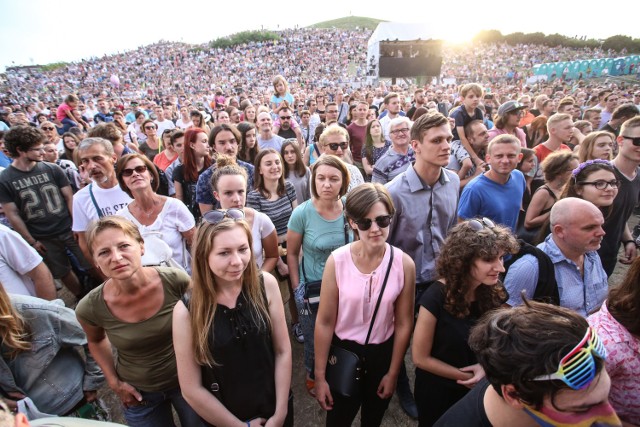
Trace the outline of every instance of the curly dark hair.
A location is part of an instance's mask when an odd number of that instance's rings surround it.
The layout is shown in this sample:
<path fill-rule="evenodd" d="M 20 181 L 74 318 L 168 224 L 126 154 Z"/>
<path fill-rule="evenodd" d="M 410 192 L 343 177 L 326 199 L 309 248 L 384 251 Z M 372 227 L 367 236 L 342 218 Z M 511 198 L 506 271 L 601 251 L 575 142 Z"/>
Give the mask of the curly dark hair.
<path fill-rule="evenodd" d="M 20 156 L 18 149 L 23 152 L 27 151 L 32 147 L 37 145 L 43 143 L 46 137 L 40 129 L 31 126 L 19 125 L 11 128 L 4 134 L 5 146 L 6 148 L 12 158 L 16 158 Z"/>
<path fill-rule="evenodd" d="M 445 241 L 436 263 L 437 272 L 440 278 L 444 280 L 445 309 L 455 317 L 462 318 L 469 316 L 471 306 L 466 297 L 470 284 L 469 280 L 473 263 L 477 259 L 489 261 L 508 253 L 515 254 L 519 249 L 519 245 L 516 239 L 508 228 L 498 225 L 493 228 L 486 228 L 476 231 L 469 224 L 468 220 L 453 227 Z M 507 300 L 507 294 L 503 284 L 499 282 L 493 286 L 478 286 L 475 291 L 475 301 L 480 315 L 502 305 Z"/>

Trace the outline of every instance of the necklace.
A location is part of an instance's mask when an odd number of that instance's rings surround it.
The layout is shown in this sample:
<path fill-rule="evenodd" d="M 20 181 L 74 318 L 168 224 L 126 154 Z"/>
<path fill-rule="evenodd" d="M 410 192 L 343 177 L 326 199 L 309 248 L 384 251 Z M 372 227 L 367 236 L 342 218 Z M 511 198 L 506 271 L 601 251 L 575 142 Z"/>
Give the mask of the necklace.
<path fill-rule="evenodd" d="M 158 203 L 156 202 L 158 201 L 154 200 L 152 206 L 150 210 L 148 211 L 143 210 L 141 206 L 138 204 L 136 204 L 137 209 L 142 213 L 149 219 L 154 212 Z"/>

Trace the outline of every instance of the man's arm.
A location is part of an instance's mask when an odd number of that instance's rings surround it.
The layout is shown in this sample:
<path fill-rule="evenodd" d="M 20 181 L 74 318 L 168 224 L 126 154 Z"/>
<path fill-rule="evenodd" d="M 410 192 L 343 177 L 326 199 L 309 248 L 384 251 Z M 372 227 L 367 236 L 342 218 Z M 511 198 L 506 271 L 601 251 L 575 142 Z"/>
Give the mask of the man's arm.
<path fill-rule="evenodd" d="M 2 207 L 4 211 L 6 216 L 14 230 L 19 233 L 22 237 L 28 244 L 33 245 L 36 240 L 29 232 L 26 225 L 23 220 L 16 204 L 12 202 L 2 203 Z"/>
<path fill-rule="evenodd" d="M 53 278 L 50 271 L 44 262 L 40 262 L 35 268 L 25 274 L 33 281 L 35 288 L 36 296 L 46 300 L 54 300 L 56 297 L 56 290 Z"/>
<path fill-rule="evenodd" d="M 65 200 L 70 215 L 72 216 L 73 214 L 73 191 L 70 185 L 67 185 L 67 186 L 60 188 L 60 190 Z"/>

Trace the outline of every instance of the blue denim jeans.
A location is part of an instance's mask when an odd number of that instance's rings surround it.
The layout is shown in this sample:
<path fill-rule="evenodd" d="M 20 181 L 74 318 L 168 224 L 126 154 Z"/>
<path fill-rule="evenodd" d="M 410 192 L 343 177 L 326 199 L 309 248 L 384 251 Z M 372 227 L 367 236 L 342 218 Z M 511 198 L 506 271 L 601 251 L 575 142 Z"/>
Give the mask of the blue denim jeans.
<path fill-rule="evenodd" d="M 305 284 L 301 282 L 298 287 L 294 292 L 294 297 L 299 315 L 299 320 L 302 331 L 305 338 L 304 343 L 304 366 L 309 374 L 313 379 L 313 373 L 315 360 L 314 355 L 314 332 L 317 313 L 310 310 L 306 303 L 304 301 L 304 296 L 306 288 Z"/>
<path fill-rule="evenodd" d="M 181 425 L 185 427 L 190 426 L 198 427 L 203 426 L 201 419 L 182 397 L 179 387 L 162 392 L 149 392 L 139 391 L 143 399 L 143 404 L 129 407 L 124 409 L 124 414 L 128 425 L 132 427 L 175 427 L 173 420 L 173 415 L 171 409 L 172 405 L 178 415 Z"/>

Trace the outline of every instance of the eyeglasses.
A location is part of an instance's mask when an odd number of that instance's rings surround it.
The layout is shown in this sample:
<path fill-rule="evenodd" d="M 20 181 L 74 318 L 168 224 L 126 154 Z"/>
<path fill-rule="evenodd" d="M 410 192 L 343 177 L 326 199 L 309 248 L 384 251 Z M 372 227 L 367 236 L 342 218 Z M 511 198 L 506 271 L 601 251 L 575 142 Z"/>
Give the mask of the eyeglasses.
<path fill-rule="evenodd" d="M 402 133 L 403 134 L 408 133 L 410 129 L 408 128 L 400 128 L 402 129 L 398 129 L 388 132 L 391 134 L 398 134 Z"/>
<path fill-rule="evenodd" d="M 123 169 L 121 173 L 123 177 L 128 177 L 132 176 L 135 171 L 138 175 L 144 173 L 148 169 L 146 165 L 140 165 L 133 168 L 129 168 Z"/>
<path fill-rule="evenodd" d="M 304 104 L 301 104 L 296 107 L 300 108 L 304 108 Z"/>
<path fill-rule="evenodd" d="M 157 128 L 154 126 L 145 126 L 144 129 L 147 130 L 154 130 Z"/>
<path fill-rule="evenodd" d="M 340 143 L 333 143 L 325 144 L 333 151 L 337 151 L 339 147 L 340 148 L 345 151 L 348 147 L 348 142 L 342 142 Z"/>
<path fill-rule="evenodd" d="M 631 140 L 634 146 L 640 146 L 640 137 L 631 137 L 623 135 L 622 136 L 621 134 L 622 138 L 626 139 Z"/>
<path fill-rule="evenodd" d="M 475 231 L 478 232 L 484 229 L 485 228 L 492 229 L 496 226 L 494 222 L 488 218 L 484 217 L 480 220 L 476 219 L 472 219 L 468 221 L 468 225 Z"/>
<path fill-rule="evenodd" d="M 290 120 L 291 118 L 291 116 L 280 116 L 279 118 L 282 120 Z"/>
<path fill-rule="evenodd" d="M 226 210 L 212 210 L 207 212 L 203 215 L 203 219 L 208 223 L 214 225 L 222 221 L 226 218 L 234 221 L 241 220 L 245 218 L 245 214 L 243 210 L 236 208 L 231 208 Z"/>
<path fill-rule="evenodd" d="M 587 181 L 579 182 L 576 184 L 581 185 L 593 185 L 596 189 L 601 190 L 606 189 L 608 185 L 609 186 L 613 189 L 614 188 L 618 189 L 621 185 L 621 181 L 619 180 L 613 180 L 609 181 L 601 180 L 598 180 L 594 181 Z"/>
<path fill-rule="evenodd" d="M 561 380 L 572 389 L 577 390 L 583 389 L 592 381 L 596 374 L 596 362 L 593 353 L 602 359 L 606 359 L 606 350 L 594 329 L 589 327 L 583 339 L 565 356 L 560 361 L 557 371 L 553 374 L 543 375 L 533 378 L 533 381 L 538 381 Z"/>
<path fill-rule="evenodd" d="M 41 127 L 42 130 L 47 131 L 52 131 L 56 129 L 53 127 Z"/>
<path fill-rule="evenodd" d="M 385 228 L 389 226 L 393 216 L 391 215 L 383 215 L 375 218 L 373 220 L 369 218 L 365 218 L 355 222 L 359 230 L 365 231 L 370 229 L 373 222 L 375 222 L 379 228 Z"/>

